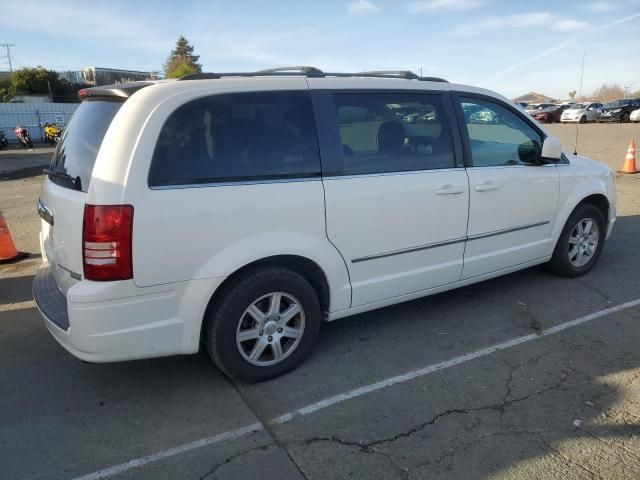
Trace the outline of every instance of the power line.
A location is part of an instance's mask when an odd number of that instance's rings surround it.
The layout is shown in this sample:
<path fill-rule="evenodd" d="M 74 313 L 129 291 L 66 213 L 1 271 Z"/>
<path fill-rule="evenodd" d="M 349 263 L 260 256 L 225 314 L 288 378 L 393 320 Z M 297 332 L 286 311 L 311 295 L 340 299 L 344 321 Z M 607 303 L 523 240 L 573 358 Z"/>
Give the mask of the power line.
<path fill-rule="evenodd" d="M 6 56 L 8 60 L 9 66 L 9 70 L 11 74 L 12 72 L 12 67 L 11 56 L 10 47 L 12 47 L 16 45 L 14 44 L 0 44 L 0 47 L 4 47 L 6 52 Z"/>

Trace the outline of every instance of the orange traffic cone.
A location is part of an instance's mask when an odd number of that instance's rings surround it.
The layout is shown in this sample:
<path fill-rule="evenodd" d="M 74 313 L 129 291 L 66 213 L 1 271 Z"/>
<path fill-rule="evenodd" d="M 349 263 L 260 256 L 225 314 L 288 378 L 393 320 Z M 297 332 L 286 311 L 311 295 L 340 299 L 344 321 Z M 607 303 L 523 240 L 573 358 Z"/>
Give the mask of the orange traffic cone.
<path fill-rule="evenodd" d="M 636 169 L 635 153 L 635 144 L 634 139 L 631 139 L 625 159 L 622 167 L 619 173 L 632 174 L 640 172 Z"/>
<path fill-rule="evenodd" d="M 28 253 L 17 251 L 13 242 L 7 225 L 1 213 L 0 214 L 0 264 L 8 263 L 19 260 L 28 256 Z"/>

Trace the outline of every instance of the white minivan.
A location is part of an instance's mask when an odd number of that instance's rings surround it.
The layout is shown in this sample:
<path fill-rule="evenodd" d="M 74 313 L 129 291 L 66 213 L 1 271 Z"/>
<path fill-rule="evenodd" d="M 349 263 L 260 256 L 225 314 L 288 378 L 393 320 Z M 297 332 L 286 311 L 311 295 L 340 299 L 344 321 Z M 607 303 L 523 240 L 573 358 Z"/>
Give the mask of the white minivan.
<path fill-rule="evenodd" d="M 294 67 L 247 73 L 189 75 L 178 80 L 112 85 L 81 90 L 82 102 L 65 131 L 46 174 L 37 208 L 42 219 L 41 243 L 43 263 L 34 280 L 33 295 L 51 333 L 70 353 L 88 362 L 107 362 L 196 353 L 203 344 L 218 367 L 228 376 L 256 382 L 280 375 L 298 365 L 313 348 L 321 323 L 462 286 L 546 262 L 552 271 L 570 278 L 587 273 L 597 260 L 617 218 L 613 172 L 601 163 L 563 152 L 559 141 L 507 99 L 489 91 L 405 72 L 325 73 L 313 67 Z"/>

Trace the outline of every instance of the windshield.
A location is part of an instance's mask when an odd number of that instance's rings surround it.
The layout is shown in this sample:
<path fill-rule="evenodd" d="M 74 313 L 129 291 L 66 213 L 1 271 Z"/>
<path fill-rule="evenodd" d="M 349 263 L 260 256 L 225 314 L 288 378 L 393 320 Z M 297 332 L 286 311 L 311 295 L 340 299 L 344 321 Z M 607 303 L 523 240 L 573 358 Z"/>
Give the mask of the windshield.
<path fill-rule="evenodd" d="M 630 102 L 627 100 L 618 100 L 605 104 L 605 107 L 618 107 L 626 105 L 626 104 Z"/>
<path fill-rule="evenodd" d="M 90 100 L 82 103 L 76 111 L 64 132 L 51 161 L 50 170 L 56 174 L 49 176 L 50 180 L 62 186 L 73 188 L 75 183 L 63 177 L 68 176 L 73 180 L 79 177 L 82 191 L 87 192 L 94 164 L 105 133 L 112 120 L 123 103 L 120 101 Z"/>
<path fill-rule="evenodd" d="M 579 104 L 574 104 L 569 107 L 569 109 L 579 110 L 587 108 L 585 104 L 577 103 Z"/>

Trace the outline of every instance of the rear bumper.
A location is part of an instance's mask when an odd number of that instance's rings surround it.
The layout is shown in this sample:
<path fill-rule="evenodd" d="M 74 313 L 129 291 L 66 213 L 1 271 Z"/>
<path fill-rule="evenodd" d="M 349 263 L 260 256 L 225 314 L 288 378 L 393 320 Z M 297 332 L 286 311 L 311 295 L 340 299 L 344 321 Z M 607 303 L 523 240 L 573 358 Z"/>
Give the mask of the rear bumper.
<path fill-rule="evenodd" d="M 209 299 L 224 278 L 197 280 L 144 288 L 136 287 L 132 281 L 112 282 L 80 281 L 69 289 L 66 298 L 57 287 L 49 263 L 44 263 L 39 270 L 34 281 L 33 290 L 35 302 L 45 320 L 46 326 L 56 340 L 73 355 L 85 361 L 100 363 L 194 353 L 198 351 L 202 321 Z"/>

